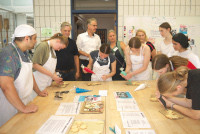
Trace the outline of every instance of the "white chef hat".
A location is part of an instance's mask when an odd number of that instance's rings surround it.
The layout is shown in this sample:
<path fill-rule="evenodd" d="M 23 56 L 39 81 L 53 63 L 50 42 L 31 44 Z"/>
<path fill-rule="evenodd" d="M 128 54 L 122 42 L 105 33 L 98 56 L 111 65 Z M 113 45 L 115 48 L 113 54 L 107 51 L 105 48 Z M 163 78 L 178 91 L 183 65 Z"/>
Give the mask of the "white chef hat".
<path fill-rule="evenodd" d="M 26 24 L 22 24 L 22 25 L 17 26 L 15 30 L 12 39 L 13 37 L 13 41 L 15 37 L 20 37 L 31 36 L 35 34 L 36 34 L 36 30 L 31 26 Z"/>

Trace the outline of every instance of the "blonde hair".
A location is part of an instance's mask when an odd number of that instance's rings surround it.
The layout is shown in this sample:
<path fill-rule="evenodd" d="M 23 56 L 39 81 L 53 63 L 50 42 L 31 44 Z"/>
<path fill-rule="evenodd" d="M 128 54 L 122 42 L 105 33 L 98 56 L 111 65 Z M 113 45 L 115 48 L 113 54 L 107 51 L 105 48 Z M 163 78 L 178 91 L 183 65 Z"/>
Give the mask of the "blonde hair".
<path fill-rule="evenodd" d="M 110 33 L 114 33 L 116 36 L 116 32 L 112 29 L 111 28 L 108 32 L 108 37 Z"/>
<path fill-rule="evenodd" d="M 69 42 L 68 43 L 68 38 L 64 36 L 60 33 L 57 33 L 55 34 L 51 37 L 48 39 L 42 41 L 48 41 L 54 39 L 58 39 L 62 42 L 61 43 L 65 44 L 66 48 L 67 47 Z"/>
<path fill-rule="evenodd" d="M 69 26 L 72 30 L 72 27 L 70 23 L 68 22 L 63 22 L 60 27 L 61 29 L 65 27 L 65 26 Z"/>
<path fill-rule="evenodd" d="M 166 73 L 160 76 L 157 82 L 157 86 L 159 91 L 160 91 L 161 95 L 163 93 L 169 92 L 167 93 L 171 93 L 175 91 L 177 86 L 180 85 L 181 82 L 187 79 L 188 75 L 188 68 L 183 66 L 178 68 L 175 71 Z"/>
<path fill-rule="evenodd" d="M 142 29 L 138 29 L 136 33 L 136 35 L 137 37 L 139 32 L 140 32 L 144 33 L 145 37 L 145 41 L 148 41 L 148 38 L 145 31 Z"/>

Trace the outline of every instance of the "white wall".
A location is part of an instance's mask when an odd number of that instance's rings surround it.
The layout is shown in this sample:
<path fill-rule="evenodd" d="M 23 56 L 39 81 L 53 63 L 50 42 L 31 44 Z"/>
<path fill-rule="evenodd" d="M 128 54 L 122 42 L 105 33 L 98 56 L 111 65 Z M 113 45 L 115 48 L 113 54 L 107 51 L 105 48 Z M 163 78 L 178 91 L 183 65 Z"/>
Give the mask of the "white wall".
<path fill-rule="evenodd" d="M 25 14 L 16 14 L 17 27 L 18 26 L 22 24 L 27 24 L 27 19 Z"/>
<path fill-rule="evenodd" d="M 171 16 L 181 17 L 188 16 L 196 16 L 200 17 L 200 0 L 118 0 L 118 38 L 119 40 L 123 40 L 123 36 L 124 18 L 127 16 Z"/>
<path fill-rule="evenodd" d="M 45 37 L 42 37 L 41 32 L 41 28 L 51 28 L 53 29 L 53 33 L 59 32 L 60 28 L 60 24 L 65 21 L 72 23 L 71 22 L 71 11 L 70 0 L 35 0 L 33 1 L 34 9 L 34 26 L 36 29 L 38 38 L 37 39 L 39 44 L 40 41 L 45 39 Z"/>
<path fill-rule="evenodd" d="M 118 38 L 119 40 L 123 40 L 123 34 L 124 18 L 127 16 L 176 16 L 180 17 L 189 16 L 199 16 L 200 18 L 200 0 L 118 0 Z M 38 41 L 45 39 L 44 37 L 41 37 L 41 30 L 39 30 L 43 27 L 48 27 L 53 28 L 56 33 L 59 28 L 60 22 L 67 21 L 71 23 L 71 6 L 70 0 L 33 0 L 34 10 L 35 27 L 38 34 Z"/>

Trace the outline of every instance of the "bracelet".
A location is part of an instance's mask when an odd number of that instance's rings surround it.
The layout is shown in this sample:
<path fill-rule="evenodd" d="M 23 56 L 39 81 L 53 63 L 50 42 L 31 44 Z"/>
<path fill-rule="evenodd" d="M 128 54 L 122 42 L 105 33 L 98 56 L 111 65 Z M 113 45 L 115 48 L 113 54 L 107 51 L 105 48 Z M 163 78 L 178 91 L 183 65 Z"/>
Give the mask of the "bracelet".
<path fill-rule="evenodd" d="M 173 110 L 173 106 L 177 104 L 173 103 L 171 106 L 171 110 Z"/>

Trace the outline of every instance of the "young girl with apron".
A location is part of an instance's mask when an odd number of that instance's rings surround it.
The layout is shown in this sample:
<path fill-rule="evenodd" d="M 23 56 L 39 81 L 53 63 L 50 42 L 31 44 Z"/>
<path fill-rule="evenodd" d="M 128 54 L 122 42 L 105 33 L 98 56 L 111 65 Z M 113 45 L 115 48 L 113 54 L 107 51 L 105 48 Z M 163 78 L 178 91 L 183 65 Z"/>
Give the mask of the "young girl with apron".
<path fill-rule="evenodd" d="M 133 73 L 136 69 L 137 70 L 143 66 L 144 58 L 143 54 L 144 48 L 142 45 L 140 48 L 140 52 L 139 56 L 135 55 L 133 55 L 131 49 L 130 52 L 130 58 L 132 65 L 132 71 Z M 148 66 L 146 70 L 136 75 L 135 75 L 130 79 L 133 80 L 149 80 L 150 78 L 150 67 Z"/>
<path fill-rule="evenodd" d="M 50 86 L 52 82 L 52 78 L 49 76 L 38 71 L 36 71 L 32 74 L 34 74 L 35 80 L 40 90 L 43 91 L 46 87 Z M 49 57 L 47 61 L 43 66 L 45 69 L 49 71 L 53 74 L 55 73 L 56 66 L 57 62 L 57 58 L 53 58 L 51 52 L 51 50 L 50 49 L 49 55 Z M 34 91 L 32 97 L 35 98 L 37 95 Z M 48 42 L 49 50 L 50 48 L 50 41 L 48 41 Z M 54 50 L 52 49 L 54 54 L 56 55 Z"/>
<path fill-rule="evenodd" d="M 92 74 L 91 79 L 91 81 L 103 81 L 103 79 L 101 77 L 104 75 L 108 75 L 110 72 L 110 67 L 109 69 L 110 65 L 110 58 L 108 55 L 108 64 L 107 65 L 103 65 L 101 66 L 98 62 L 99 59 L 100 61 L 100 57 L 98 52 L 98 57 L 94 63 L 93 66 L 93 72 L 96 74 Z M 107 81 L 112 81 L 112 77 L 111 77 L 107 79 L 105 80 Z"/>

